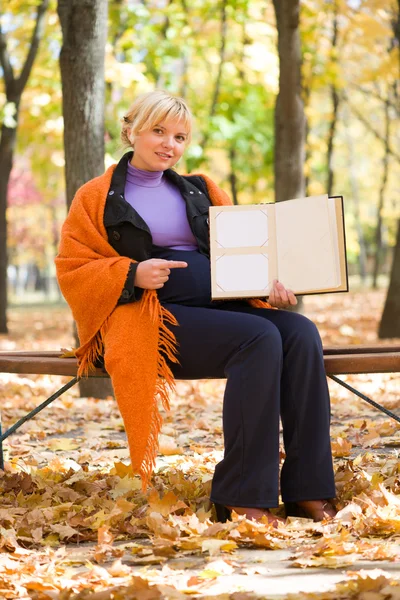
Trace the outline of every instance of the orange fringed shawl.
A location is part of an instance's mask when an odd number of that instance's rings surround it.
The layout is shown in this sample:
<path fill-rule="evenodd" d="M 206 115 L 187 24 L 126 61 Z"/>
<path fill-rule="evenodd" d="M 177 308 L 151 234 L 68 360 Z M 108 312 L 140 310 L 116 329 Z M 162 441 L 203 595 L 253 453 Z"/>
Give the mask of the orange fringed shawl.
<path fill-rule="evenodd" d="M 123 419 L 128 440 L 133 471 L 139 473 L 142 479 L 143 492 L 147 488 L 154 468 L 158 447 L 158 435 L 163 423 L 157 406 L 160 399 L 164 408 L 169 409 L 168 391 L 174 388 L 174 378 L 164 356 L 178 363 L 175 337 L 166 324 L 177 324 L 175 317 L 160 304 L 155 290 L 146 290 L 140 301 L 117 306 L 117 302 L 123 289 L 130 265 L 131 259 L 117 254 L 108 242 L 103 220 L 106 199 L 115 165 L 112 165 L 103 175 L 88 182 L 78 190 L 62 229 L 60 248 L 55 261 L 60 289 L 71 308 L 77 327 L 81 346 L 75 352 L 78 359 L 78 376 L 85 376 L 92 369 L 97 358 L 104 355 L 106 369 L 111 378 L 117 402 Z M 203 175 L 213 205 L 225 205 L 232 204 L 228 196 L 209 178 Z M 271 307 L 268 303 L 256 299 L 248 301 L 255 307 Z"/>

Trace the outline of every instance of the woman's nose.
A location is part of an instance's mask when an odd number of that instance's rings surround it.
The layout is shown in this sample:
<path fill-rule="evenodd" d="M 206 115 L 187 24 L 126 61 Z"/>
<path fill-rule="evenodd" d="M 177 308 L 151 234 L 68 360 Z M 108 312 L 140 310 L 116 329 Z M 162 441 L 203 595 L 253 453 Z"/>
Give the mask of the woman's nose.
<path fill-rule="evenodd" d="M 162 144 L 165 147 L 169 148 L 173 146 L 173 138 L 168 137 L 164 137 Z"/>

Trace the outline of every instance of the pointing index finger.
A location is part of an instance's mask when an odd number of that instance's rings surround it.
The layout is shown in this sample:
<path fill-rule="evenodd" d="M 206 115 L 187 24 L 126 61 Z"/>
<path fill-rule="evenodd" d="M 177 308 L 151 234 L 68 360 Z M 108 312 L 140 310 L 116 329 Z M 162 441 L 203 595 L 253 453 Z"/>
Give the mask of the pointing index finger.
<path fill-rule="evenodd" d="M 171 260 L 166 262 L 169 264 L 165 265 L 169 268 L 184 268 L 188 266 L 188 265 L 186 262 L 182 261 L 175 261 Z"/>

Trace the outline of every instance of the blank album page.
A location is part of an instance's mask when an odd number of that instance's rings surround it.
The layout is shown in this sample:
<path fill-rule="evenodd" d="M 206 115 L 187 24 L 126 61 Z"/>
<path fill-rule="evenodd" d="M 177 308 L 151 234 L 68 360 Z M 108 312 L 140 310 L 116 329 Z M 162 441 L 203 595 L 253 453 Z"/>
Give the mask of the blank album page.
<path fill-rule="evenodd" d="M 335 257 L 335 249 L 332 236 L 327 194 L 276 203 L 276 221 L 278 266 L 279 280 L 288 288 L 297 293 L 301 293 L 311 289 L 321 290 L 337 286 L 337 267 Z"/>
<path fill-rule="evenodd" d="M 248 206 L 210 207 L 211 270 L 212 282 L 212 298 L 229 298 L 268 294 L 271 282 L 276 275 L 275 230 L 275 220 L 273 211 L 269 205 L 252 205 Z"/>

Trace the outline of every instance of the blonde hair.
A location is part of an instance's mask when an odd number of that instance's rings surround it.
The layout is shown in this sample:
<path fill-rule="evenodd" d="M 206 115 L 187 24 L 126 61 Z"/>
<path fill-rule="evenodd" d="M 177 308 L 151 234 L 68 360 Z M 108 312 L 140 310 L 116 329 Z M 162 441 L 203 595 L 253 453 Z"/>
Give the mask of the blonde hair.
<path fill-rule="evenodd" d="M 137 135 L 142 131 L 148 130 L 166 119 L 175 119 L 182 120 L 188 135 L 186 141 L 190 143 L 192 126 L 192 115 L 185 101 L 181 98 L 170 94 L 163 90 L 156 90 L 138 96 L 132 104 L 122 119 L 121 139 L 124 145 L 132 147 L 132 143 L 129 138 L 129 134 Z"/>

